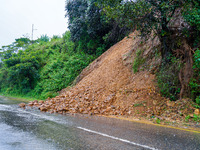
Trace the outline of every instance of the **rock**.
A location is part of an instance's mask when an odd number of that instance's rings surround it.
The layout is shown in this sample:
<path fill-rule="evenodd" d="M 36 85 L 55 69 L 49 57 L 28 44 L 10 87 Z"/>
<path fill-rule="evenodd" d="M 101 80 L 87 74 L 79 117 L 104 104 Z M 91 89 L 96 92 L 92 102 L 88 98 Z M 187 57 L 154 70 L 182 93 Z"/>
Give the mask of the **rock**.
<path fill-rule="evenodd" d="M 112 103 L 113 101 L 113 97 L 114 99 L 115 94 L 111 94 L 108 96 L 107 97 L 104 101 L 106 103 Z"/>
<path fill-rule="evenodd" d="M 100 113 L 100 114 L 104 114 L 106 110 L 104 108 Z"/>
<path fill-rule="evenodd" d="M 111 105 L 111 108 L 113 109 L 117 108 L 113 105 Z"/>
<path fill-rule="evenodd" d="M 61 111 L 57 112 L 60 114 L 63 114 L 63 112 Z"/>
<path fill-rule="evenodd" d="M 41 100 L 41 101 L 38 102 L 41 104 L 43 104 L 45 102 Z"/>
<path fill-rule="evenodd" d="M 120 112 L 120 116 L 121 114 L 122 116 L 126 114 L 124 112 Z"/>
<path fill-rule="evenodd" d="M 88 111 L 84 111 L 81 113 L 85 114 L 88 114 Z"/>
<path fill-rule="evenodd" d="M 153 105 L 156 105 L 157 103 L 157 101 L 155 100 L 153 100 Z"/>
<path fill-rule="evenodd" d="M 94 114 L 98 114 L 100 113 L 96 110 L 95 109 Z"/>
<path fill-rule="evenodd" d="M 24 108 L 25 108 L 26 104 L 25 103 L 21 103 L 20 102 L 19 107 Z"/>
<path fill-rule="evenodd" d="M 114 112 L 113 115 L 118 115 L 118 112 Z"/>
<path fill-rule="evenodd" d="M 189 115 L 192 119 L 194 116 L 193 114 L 189 114 Z"/>
<path fill-rule="evenodd" d="M 88 95 L 89 100 L 92 100 L 93 99 L 93 95 L 91 94 Z"/>
<path fill-rule="evenodd" d="M 47 110 L 47 108 L 43 106 L 42 106 L 38 108 L 41 110 L 39 111 L 43 111 L 46 112 Z"/>
<path fill-rule="evenodd" d="M 86 110 L 91 111 L 92 109 L 92 107 L 90 107 Z"/>
<path fill-rule="evenodd" d="M 38 103 L 38 101 L 36 100 L 34 100 L 33 103 Z"/>
<path fill-rule="evenodd" d="M 52 110 L 49 111 L 50 115 L 51 114 L 55 112 Z"/>
<path fill-rule="evenodd" d="M 175 102 L 168 100 L 167 102 L 167 106 L 170 107 L 174 107 L 175 106 Z"/>
<path fill-rule="evenodd" d="M 74 103 L 74 100 L 69 101 L 69 105 L 70 104 Z"/>
<path fill-rule="evenodd" d="M 79 112 L 81 113 L 85 110 L 83 108 L 79 108 Z"/>
<path fill-rule="evenodd" d="M 69 96 L 71 99 L 74 95 L 75 97 L 75 94 L 71 92 L 69 92 Z"/>
<path fill-rule="evenodd" d="M 111 107 L 108 107 L 106 110 L 106 112 L 110 112 L 111 111 Z"/>
<path fill-rule="evenodd" d="M 195 115 L 199 115 L 200 114 L 200 110 L 199 109 L 195 109 L 194 113 Z"/>
<path fill-rule="evenodd" d="M 69 109 L 71 113 L 77 113 L 77 110 L 73 108 L 71 108 Z"/>
<path fill-rule="evenodd" d="M 29 107 L 33 107 L 34 103 L 33 105 L 33 102 L 29 102 L 28 105 Z"/>
<path fill-rule="evenodd" d="M 88 97 L 84 97 L 84 101 L 85 99 L 86 101 L 90 99 Z"/>
<path fill-rule="evenodd" d="M 101 106 L 102 109 L 106 109 L 106 106 L 104 105 Z"/>
<path fill-rule="evenodd" d="M 132 112 L 130 111 L 126 112 L 130 115 Z"/>
<path fill-rule="evenodd" d="M 95 110 L 98 108 L 94 106 L 92 109 Z"/>

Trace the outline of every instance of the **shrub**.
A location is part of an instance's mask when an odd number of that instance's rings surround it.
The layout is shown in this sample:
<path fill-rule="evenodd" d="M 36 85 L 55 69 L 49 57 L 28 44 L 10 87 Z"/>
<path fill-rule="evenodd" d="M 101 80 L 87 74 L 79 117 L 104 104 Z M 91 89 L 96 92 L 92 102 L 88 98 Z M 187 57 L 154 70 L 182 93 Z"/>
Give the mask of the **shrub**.
<path fill-rule="evenodd" d="M 134 73 L 138 72 L 139 67 L 144 63 L 145 59 L 143 57 L 143 51 L 141 50 L 137 50 L 135 58 L 133 64 L 133 69 Z"/>
<path fill-rule="evenodd" d="M 172 58 L 172 62 L 171 63 L 161 67 L 159 71 L 156 75 L 157 79 L 157 83 L 159 88 L 162 95 L 171 99 L 171 100 L 175 100 L 178 99 L 178 94 L 180 93 L 180 89 L 181 87 L 180 82 L 178 76 L 179 70 L 180 72 L 181 65 L 180 61 L 178 59 L 174 58 Z"/>
<path fill-rule="evenodd" d="M 3 59 L 2 67 L 0 69 L 0 92 L 6 94 L 17 96 L 23 96 L 33 97 L 39 99 L 45 99 L 49 97 L 53 97 L 57 95 L 57 92 L 70 85 L 84 68 L 92 61 L 93 61 L 95 57 L 84 52 L 80 50 L 80 52 L 74 50 L 76 45 L 70 40 L 70 33 L 66 32 L 63 36 L 63 38 L 57 37 L 50 40 L 52 41 L 38 42 L 33 43 L 35 44 L 30 45 L 24 50 L 18 51 L 18 53 L 13 53 L 7 58 Z"/>
<path fill-rule="evenodd" d="M 195 52 L 194 57 L 194 62 L 193 66 L 194 72 L 194 76 L 191 80 L 189 84 L 189 85 L 191 89 L 191 95 L 192 99 L 196 101 L 197 104 L 200 104 L 200 64 L 199 66 L 200 62 L 200 51 L 198 48 Z"/>

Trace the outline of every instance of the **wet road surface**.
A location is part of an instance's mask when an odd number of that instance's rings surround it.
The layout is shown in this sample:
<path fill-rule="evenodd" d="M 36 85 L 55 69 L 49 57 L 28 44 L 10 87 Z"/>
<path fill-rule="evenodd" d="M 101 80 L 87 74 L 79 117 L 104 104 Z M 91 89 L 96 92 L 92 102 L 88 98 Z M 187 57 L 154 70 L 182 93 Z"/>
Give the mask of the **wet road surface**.
<path fill-rule="evenodd" d="M 94 116 L 86 117 L 78 115 L 74 116 L 70 115 L 61 115 L 42 113 L 37 110 L 31 109 L 27 109 L 25 110 L 18 107 L 19 101 L 8 99 L 10 98 L 0 97 L 0 150 L 85 150 L 89 149 L 100 150 L 144 150 L 148 149 L 173 150 L 200 150 L 200 133 L 196 133 L 174 129 L 139 123 L 115 119 Z"/>

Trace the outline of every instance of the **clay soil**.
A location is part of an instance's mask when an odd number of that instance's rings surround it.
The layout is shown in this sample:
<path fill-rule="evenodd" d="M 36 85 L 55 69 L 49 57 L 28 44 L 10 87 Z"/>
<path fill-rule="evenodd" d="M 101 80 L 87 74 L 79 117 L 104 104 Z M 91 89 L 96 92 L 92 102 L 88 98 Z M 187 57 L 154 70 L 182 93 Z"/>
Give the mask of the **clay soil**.
<path fill-rule="evenodd" d="M 134 74 L 132 67 L 136 51 L 139 49 L 144 49 L 144 57 L 148 57 L 151 52 L 152 48 L 160 45 L 157 39 L 154 43 L 150 40 L 143 43 L 140 38 L 137 37 L 137 32 L 135 32 L 113 46 L 107 51 L 93 62 L 86 68 L 82 72 L 76 80 L 76 84 L 72 87 L 64 89 L 60 92 L 60 95 L 54 98 L 49 98 L 45 101 L 33 101 L 28 104 L 29 107 L 38 107 L 41 111 L 64 114 L 68 113 L 73 114 L 79 113 L 80 114 L 99 115 L 119 117 L 143 119 L 157 121 L 157 123 L 171 121 L 184 122 L 187 115 L 192 115 L 195 110 L 193 102 L 187 99 L 174 102 L 170 102 L 168 99 L 164 98 L 160 95 L 156 86 L 155 76 L 152 72 L 159 63 L 159 60 L 149 59 L 147 64 L 149 69 L 139 69 L 139 72 Z"/>

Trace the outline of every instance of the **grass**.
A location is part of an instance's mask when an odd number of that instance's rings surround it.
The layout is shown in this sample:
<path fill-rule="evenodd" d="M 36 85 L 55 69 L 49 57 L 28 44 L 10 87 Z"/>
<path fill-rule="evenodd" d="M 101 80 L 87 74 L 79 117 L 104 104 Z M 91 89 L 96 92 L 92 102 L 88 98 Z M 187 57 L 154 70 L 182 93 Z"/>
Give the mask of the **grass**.
<path fill-rule="evenodd" d="M 158 123 L 159 125 L 161 121 L 158 117 L 156 120 L 157 125 Z"/>
<path fill-rule="evenodd" d="M 6 95 L 2 93 L 0 93 L 1 96 L 4 96 L 12 99 L 13 100 L 18 100 L 28 102 L 29 101 L 38 100 L 40 99 L 37 99 L 29 97 L 24 96 L 10 95 L 6 94 Z"/>
<path fill-rule="evenodd" d="M 135 106 L 134 107 L 144 106 L 143 105 L 142 103 L 138 103 L 133 105 Z"/>
<path fill-rule="evenodd" d="M 185 117 L 185 121 L 188 122 L 189 122 L 190 116 L 189 115 Z"/>
<path fill-rule="evenodd" d="M 200 122 L 200 115 L 198 115 L 194 114 L 194 116 L 193 121 L 198 122 Z"/>

